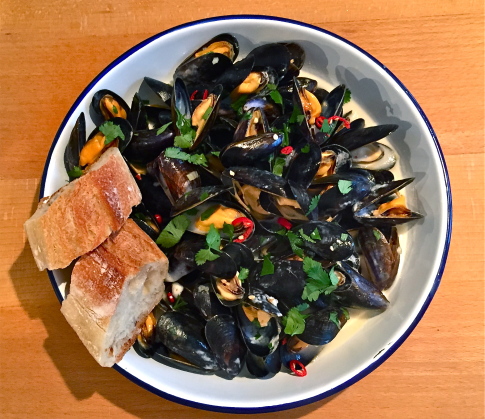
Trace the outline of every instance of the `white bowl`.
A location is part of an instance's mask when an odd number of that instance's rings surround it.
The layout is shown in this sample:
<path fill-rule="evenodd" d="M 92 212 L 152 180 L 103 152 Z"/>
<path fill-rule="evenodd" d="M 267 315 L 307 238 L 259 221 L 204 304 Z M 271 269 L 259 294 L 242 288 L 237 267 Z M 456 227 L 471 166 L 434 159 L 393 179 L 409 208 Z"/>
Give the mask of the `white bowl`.
<path fill-rule="evenodd" d="M 349 386 L 375 369 L 398 348 L 412 331 L 424 313 L 438 287 L 445 263 L 451 236 L 451 195 L 445 162 L 434 132 L 424 113 L 409 92 L 389 70 L 366 52 L 341 37 L 313 26 L 291 20 L 262 16 L 228 16 L 189 23 L 158 34 L 127 51 L 98 75 L 79 96 L 62 122 L 48 155 L 42 179 L 40 197 L 49 195 L 68 182 L 63 165 L 63 153 L 74 124 L 81 111 L 87 115 L 93 93 L 102 88 L 113 90 L 130 102 L 144 76 L 169 81 L 176 66 L 183 58 L 218 33 L 230 32 L 239 39 L 242 57 L 255 46 L 268 42 L 295 41 L 304 47 L 306 54 L 305 71 L 320 77 L 329 87 L 345 83 L 352 92 L 353 103 L 365 109 L 368 117 L 376 123 L 398 123 L 401 127 L 388 139 L 400 156 L 400 170 L 403 176 L 416 178 L 413 184 L 405 190 L 410 207 L 426 216 L 404 231 L 402 242 L 403 256 L 396 284 L 386 293 L 391 303 L 387 311 L 375 316 L 356 313 L 337 337 L 308 368 L 308 375 L 303 379 L 282 372 L 268 381 L 238 377 L 231 381 L 214 376 L 197 375 L 175 369 L 140 357 L 132 349 L 115 368 L 129 379 L 160 396 L 187 405 L 204 409 L 236 413 L 268 412 L 296 407 L 327 397 Z M 55 293 L 62 301 L 69 272 L 55 271 L 49 273 Z M 88 122 L 87 132 L 94 127 Z"/>

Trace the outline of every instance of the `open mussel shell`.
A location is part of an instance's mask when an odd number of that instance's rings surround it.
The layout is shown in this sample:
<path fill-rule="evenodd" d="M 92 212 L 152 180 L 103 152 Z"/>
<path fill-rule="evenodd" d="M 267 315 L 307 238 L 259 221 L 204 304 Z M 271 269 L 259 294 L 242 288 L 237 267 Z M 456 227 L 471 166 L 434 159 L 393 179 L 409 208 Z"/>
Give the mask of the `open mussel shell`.
<path fill-rule="evenodd" d="M 198 309 L 204 318 L 208 320 L 217 315 L 224 314 L 230 314 L 230 310 L 227 306 L 222 305 L 214 292 L 210 282 L 201 282 L 194 287 L 193 292 L 193 298 L 194 304 Z"/>
<path fill-rule="evenodd" d="M 250 290 L 247 294 L 245 300 L 245 304 L 248 305 L 277 317 L 283 316 L 278 307 L 278 300 L 272 296 L 263 291 L 253 284 L 249 288 Z"/>
<path fill-rule="evenodd" d="M 142 195 L 142 201 L 149 213 L 153 215 L 158 214 L 162 217 L 165 218 L 170 216 L 171 203 L 169 199 L 160 184 L 150 176 L 140 175 L 135 178 L 138 186 Z"/>
<path fill-rule="evenodd" d="M 272 353 L 266 357 L 260 357 L 255 355 L 248 351 L 246 355 L 246 366 L 250 374 L 255 377 L 260 378 L 264 378 L 277 373 L 280 371 L 281 367 L 280 351 L 277 350 Z"/>
<path fill-rule="evenodd" d="M 244 304 L 236 307 L 235 309 L 238 321 L 239 327 L 245 343 L 249 351 L 258 356 L 263 357 L 267 356 L 278 348 L 279 340 L 279 336 L 281 329 L 277 318 L 272 316 L 262 310 L 259 310 L 249 305 Z"/>
<path fill-rule="evenodd" d="M 171 98 L 173 94 L 173 87 L 170 85 L 161 81 L 149 77 L 145 77 L 141 85 L 139 90 L 139 94 L 146 102 L 164 109 L 170 109 L 170 105 Z"/>
<path fill-rule="evenodd" d="M 398 129 L 398 125 L 394 124 L 385 124 L 366 128 L 360 127 L 352 128 L 341 132 L 337 133 L 329 140 L 329 144 L 338 144 L 351 151 L 384 138 Z"/>
<path fill-rule="evenodd" d="M 131 125 L 127 119 L 120 118 L 116 117 L 111 119 L 108 123 L 112 123 L 115 125 L 119 126 L 124 135 L 124 139 L 118 138 L 118 147 L 121 153 L 126 149 L 131 141 L 133 133 L 133 129 Z M 100 130 L 98 125 L 91 133 L 88 137 L 88 141 L 101 131 Z"/>
<path fill-rule="evenodd" d="M 248 55 L 254 57 L 254 67 L 270 67 L 277 71 L 279 79 L 283 78 L 287 72 L 290 64 L 291 55 L 287 47 L 281 44 L 273 43 L 269 43 L 257 47 L 251 51 Z"/>
<path fill-rule="evenodd" d="M 232 316 L 223 314 L 215 316 L 208 320 L 205 326 L 205 336 L 221 370 L 225 373 L 225 378 L 231 379 L 238 375 L 242 369 L 246 352 L 246 348 L 240 336 L 240 332 L 235 320 Z"/>
<path fill-rule="evenodd" d="M 147 172 L 158 181 L 164 190 L 172 205 L 185 194 L 191 190 L 201 186 L 200 176 L 195 165 L 178 159 L 169 158 L 162 152 L 156 159 L 147 165 Z"/>
<path fill-rule="evenodd" d="M 293 77 L 297 77 L 300 71 L 304 64 L 305 60 L 305 51 L 299 44 L 291 42 L 293 43 L 282 43 L 287 49 L 290 55 L 290 61 L 288 67 L 287 72 L 285 76 L 281 81 L 282 84 L 286 82 L 289 83 Z"/>
<path fill-rule="evenodd" d="M 345 282 L 337 287 L 337 288 L 332 294 L 340 304 L 346 307 L 376 310 L 384 310 L 389 306 L 389 301 L 375 285 L 361 275 L 354 269 L 344 262 L 341 262 L 335 266 L 335 271 L 339 272 L 345 276 Z"/>
<path fill-rule="evenodd" d="M 101 125 L 104 121 L 118 118 L 127 119 L 130 114 L 130 108 L 123 98 L 110 90 L 103 89 L 96 92 L 93 96 L 89 109 L 91 120 L 97 125 Z"/>
<path fill-rule="evenodd" d="M 377 171 L 393 169 L 397 161 L 397 157 L 394 151 L 389 147 L 383 144 L 376 142 L 360 147 L 352 151 L 352 159 L 353 167 Z"/>
<path fill-rule="evenodd" d="M 224 252 L 230 256 L 238 267 L 242 268 L 251 269 L 254 263 L 254 258 L 252 253 L 250 249 L 245 244 L 237 242 L 229 242 L 224 248 Z"/>
<path fill-rule="evenodd" d="M 142 203 L 137 206 L 133 208 L 132 214 L 130 216 L 135 222 L 151 239 L 155 241 L 158 237 L 160 232 L 160 228 L 157 222 L 147 209 L 143 203 Z"/>
<path fill-rule="evenodd" d="M 302 151 L 302 146 L 291 163 L 285 178 L 298 184 L 305 189 L 308 188 L 318 171 L 320 167 L 322 157 L 320 147 L 313 141 L 307 142 L 308 150 Z"/>
<path fill-rule="evenodd" d="M 357 237 L 362 252 L 364 256 L 364 260 L 367 266 L 367 270 L 371 276 L 372 282 L 381 290 L 388 289 L 393 283 L 395 279 L 399 265 L 400 258 L 399 247 L 399 240 L 396 227 L 392 228 L 389 242 L 381 231 L 374 227 L 365 226 L 360 229 Z"/>
<path fill-rule="evenodd" d="M 241 282 L 238 277 L 238 273 L 237 267 L 235 271 L 236 273 L 232 276 L 226 275 L 225 279 L 220 275 L 212 275 L 212 286 L 215 293 L 221 304 L 227 307 L 233 307 L 241 304 L 243 300 L 245 294 L 245 290 Z M 220 260 L 219 263 L 223 263 Z M 234 263 L 234 267 L 236 266 Z"/>
<path fill-rule="evenodd" d="M 157 129 L 135 131 L 133 134 L 132 140 L 124 152 L 124 156 L 131 162 L 145 164 L 153 160 L 153 156 L 157 156 L 168 147 L 173 145 L 174 133 L 171 127 L 167 127 L 164 131 L 159 133 Z"/>
<path fill-rule="evenodd" d="M 262 109 L 258 108 L 251 108 L 241 119 L 234 133 L 233 142 L 238 142 L 243 140 L 247 137 L 251 137 L 256 136 L 270 132 L 270 127 L 267 119 L 265 114 Z"/>
<path fill-rule="evenodd" d="M 315 359 L 317 355 L 321 352 L 321 346 L 317 345 L 310 345 L 306 343 L 301 341 L 297 336 L 293 336 L 288 338 L 285 344 L 281 344 L 279 348 L 281 363 L 285 368 L 290 369 L 289 365 L 292 360 L 301 362 L 305 367 L 306 366 Z"/>
<path fill-rule="evenodd" d="M 236 87 L 240 85 L 244 82 L 251 72 L 254 66 L 254 57 L 247 57 L 242 60 L 238 62 L 234 63 L 232 67 L 227 68 L 214 82 L 215 86 L 219 84 L 223 86 L 224 90 L 223 96 L 225 97 L 229 95 Z"/>
<path fill-rule="evenodd" d="M 65 168 L 68 173 L 72 171 L 76 167 L 80 167 L 79 160 L 80 153 L 86 142 L 86 126 L 85 117 L 82 111 L 75 123 L 72 131 L 67 145 L 64 152 L 64 164 Z M 69 176 L 70 181 L 74 179 L 73 177 Z"/>
<path fill-rule="evenodd" d="M 308 141 L 312 140 L 313 138 L 312 132 L 310 128 L 310 124 L 313 124 L 315 119 L 319 114 L 321 106 L 311 92 L 308 91 L 299 84 L 298 79 L 294 77 L 293 80 L 293 105 L 298 109 L 298 113 L 305 116 L 299 124 L 299 129 L 302 137 Z"/>
<path fill-rule="evenodd" d="M 157 323 L 157 331 L 160 341 L 171 351 L 181 356 L 191 363 L 202 369 L 210 371 L 217 371 L 219 367 L 215 357 L 211 350 L 207 341 L 202 332 L 205 326 L 195 318 L 180 312 L 173 311 L 162 314 Z"/>
<path fill-rule="evenodd" d="M 229 188 L 221 186 L 204 186 L 193 189 L 189 191 L 183 195 L 177 200 L 172 208 L 171 215 L 175 216 L 183 212 L 191 209 L 211 199 L 228 191 Z"/>
<path fill-rule="evenodd" d="M 221 152 L 220 158 L 224 167 L 241 166 L 247 166 L 249 167 L 259 165 L 262 161 L 266 162 L 270 155 L 274 153 L 281 145 L 283 138 L 283 134 L 273 133 L 270 132 L 245 138 L 240 141 L 234 142 L 230 144 Z"/>
<path fill-rule="evenodd" d="M 353 165 L 352 158 L 350 152 L 344 147 L 337 145 L 326 145 L 321 148 L 321 163 L 315 177 L 317 179 L 321 177 L 328 176 L 336 173 L 349 171 Z"/>
<path fill-rule="evenodd" d="M 180 78 L 187 84 L 194 85 L 202 83 L 210 83 L 222 75 L 226 71 L 233 66 L 232 60 L 223 54 L 215 53 L 210 53 L 199 56 L 183 63 L 175 70 L 174 79 Z"/>
<path fill-rule="evenodd" d="M 183 61 L 182 64 L 193 59 L 207 54 L 220 53 L 225 55 L 234 62 L 238 56 L 239 52 L 239 44 L 237 39 L 232 35 L 228 33 L 224 33 L 216 36 L 211 39 L 198 48 Z"/>
<path fill-rule="evenodd" d="M 327 308 L 311 313 L 305 320 L 305 329 L 302 334 L 298 335 L 298 338 L 310 345 L 323 345 L 327 344 L 333 340 L 347 321 L 347 319 L 342 309 L 337 307 L 332 308 Z M 332 321 L 332 313 L 333 315 L 336 321 Z"/>

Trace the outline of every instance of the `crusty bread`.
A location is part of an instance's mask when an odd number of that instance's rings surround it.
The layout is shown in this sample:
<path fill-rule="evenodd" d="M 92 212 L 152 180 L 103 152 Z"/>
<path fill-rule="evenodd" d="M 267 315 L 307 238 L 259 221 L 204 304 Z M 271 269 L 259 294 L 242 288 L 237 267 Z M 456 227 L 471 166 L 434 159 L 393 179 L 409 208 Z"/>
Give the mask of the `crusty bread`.
<path fill-rule="evenodd" d="M 139 333 L 146 318 L 160 300 L 164 291 L 164 282 L 168 269 L 168 260 L 164 254 L 148 236 L 130 218 L 121 229 L 95 250 L 81 257 L 75 264 L 71 278 L 70 292 L 62 304 L 61 311 L 91 354 L 102 366 L 111 366 L 120 360 L 131 346 Z"/>
<path fill-rule="evenodd" d="M 76 258 L 96 248 L 113 232 L 119 230 L 130 214 L 133 206 L 138 205 L 141 200 L 141 194 L 136 183 L 117 147 L 111 147 L 94 163 L 84 175 L 63 187 L 51 196 L 40 201 L 37 209 L 30 219 L 25 222 L 24 227 L 36 262 L 40 270 L 47 269 L 59 269 L 67 266 Z"/>

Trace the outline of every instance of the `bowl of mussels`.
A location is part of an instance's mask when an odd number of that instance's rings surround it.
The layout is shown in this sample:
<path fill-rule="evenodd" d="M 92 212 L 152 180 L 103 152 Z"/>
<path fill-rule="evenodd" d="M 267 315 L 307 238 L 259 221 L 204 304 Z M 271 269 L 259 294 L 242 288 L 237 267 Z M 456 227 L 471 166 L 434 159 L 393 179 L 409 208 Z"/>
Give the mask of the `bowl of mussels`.
<path fill-rule="evenodd" d="M 41 196 L 47 196 L 76 177 L 103 152 L 103 140 L 115 139 L 144 197 L 131 216 L 170 258 L 165 296 L 155 308 L 133 347 L 114 368 L 136 383 L 161 396 L 193 407 L 226 412 L 265 412 L 291 408 L 325 398 L 353 384 L 385 361 L 403 342 L 419 321 L 438 287 L 446 259 L 451 231 L 451 196 L 445 162 L 433 130 L 415 99 L 388 69 L 363 50 L 332 33 L 300 22 L 262 16 L 229 16 L 185 24 L 152 37 L 123 54 L 95 78 L 76 100 L 60 127 L 49 154 L 42 180 Z M 68 269 L 48 272 L 59 300 L 64 299 L 69 279 Z"/>

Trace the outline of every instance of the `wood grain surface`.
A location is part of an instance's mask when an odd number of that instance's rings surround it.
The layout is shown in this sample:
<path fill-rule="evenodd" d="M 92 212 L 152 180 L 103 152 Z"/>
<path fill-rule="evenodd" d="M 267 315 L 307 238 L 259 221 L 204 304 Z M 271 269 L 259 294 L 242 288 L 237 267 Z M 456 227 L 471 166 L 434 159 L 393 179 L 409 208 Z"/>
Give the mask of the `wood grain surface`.
<path fill-rule="evenodd" d="M 447 265 L 439 290 L 419 325 L 394 355 L 375 371 L 351 387 L 328 399 L 282 413 L 255 415 L 267 417 L 282 415 L 288 418 L 377 418 L 484 418 L 484 24 L 483 1 L 465 0 L 385 0 L 304 3 L 291 0 L 256 2 L 197 0 L 183 3 L 172 0 L 129 0 L 121 2 L 98 0 L 1 0 L 0 5 L 0 188 L 0 417 L 164 418 L 215 418 L 231 416 L 198 410 L 176 404 L 149 393 L 111 369 L 99 368 L 64 320 L 46 274 L 38 272 L 21 226 L 35 209 L 39 191 L 39 182 L 49 147 L 64 116 L 80 92 L 103 68 L 124 51 L 153 34 L 188 21 L 225 14 L 269 14 L 300 20 L 330 30 L 362 47 L 390 68 L 418 100 L 434 127 L 445 155 L 451 179 L 454 208 L 453 237 Z"/>

